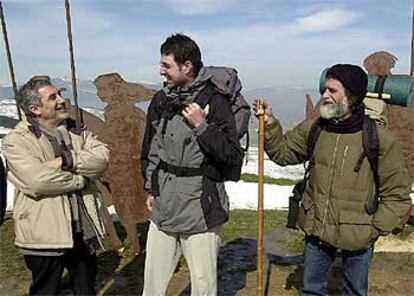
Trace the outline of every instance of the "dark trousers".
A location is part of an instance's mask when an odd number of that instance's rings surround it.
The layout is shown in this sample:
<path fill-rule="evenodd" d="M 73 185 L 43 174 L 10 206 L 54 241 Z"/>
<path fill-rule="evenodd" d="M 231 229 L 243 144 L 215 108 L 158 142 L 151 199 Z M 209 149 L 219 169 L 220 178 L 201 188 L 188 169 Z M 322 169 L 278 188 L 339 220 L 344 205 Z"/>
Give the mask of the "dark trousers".
<path fill-rule="evenodd" d="M 24 255 L 27 268 L 32 272 L 32 282 L 30 288 L 30 295 L 60 295 L 60 288 L 64 267 L 68 270 L 71 288 L 74 295 L 96 295 L 95 287 L 96 273 L 96 254 L 91 255 L 86 246 L 81 238 L 75 237 L 74 248 L 67 251 L 64 255 L 58 256 L 40 256 Z"/>
<path fill-rule="evenodd" d="M 335 247 L 322 243 L 318 237 L 310 236 L 305 238 L 305 261 L 303 287 L 299 295 L 328 295 L 328 274 L 335 257 L 337 249 Z M 343 295 L 367 295 L 368 291 L 368 278 L 369 268 L 373 253 L 373 247 L 367 249 L 355 251 L 350 251 L 342 250 L 342 262 L 344 271 L 343 276 L 344 276 Z"/>

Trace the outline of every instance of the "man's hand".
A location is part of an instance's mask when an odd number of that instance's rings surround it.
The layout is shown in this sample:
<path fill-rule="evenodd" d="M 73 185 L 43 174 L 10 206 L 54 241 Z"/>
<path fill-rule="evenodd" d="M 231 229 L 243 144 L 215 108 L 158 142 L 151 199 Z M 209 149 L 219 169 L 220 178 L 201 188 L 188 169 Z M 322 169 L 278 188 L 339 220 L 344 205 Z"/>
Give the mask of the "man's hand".
<path fill-rule="evenodd" d="M 275 121 L 276 120 L 274 116 L 273 117 L 272 109 L 265 100 L 262 100 L 263 104 L 263 109 L 258 111 L 259 101 L 257 98 L 253 103 L 253 109 L 256 117 L 258 117 L 260 115 L 264 114 L 264 118 L 265 124 L 269 124 Z"/>
<path fill-rule="evenodd" d="M 192 127 L 198 127 L 205 119 L 209 112 L 209 107 L 208 103 L 204 109 L 203 109 L 196 103 L 190 103 L 182 112 L 182 114 L 187 120 Z"/>
<path fill-rule="evenodd" d="M 61 168 L 62 163 L 62 159 L 61 157 L 57 157 L 57 158 L 43 162 L 46 166 L 53 168 Z"/>
<path fill-rule="evenodd" d="M 147 192 L 146 204 L 149 211 L 152 212 L 154 205 L 154 197 L 151 193 Z"/>

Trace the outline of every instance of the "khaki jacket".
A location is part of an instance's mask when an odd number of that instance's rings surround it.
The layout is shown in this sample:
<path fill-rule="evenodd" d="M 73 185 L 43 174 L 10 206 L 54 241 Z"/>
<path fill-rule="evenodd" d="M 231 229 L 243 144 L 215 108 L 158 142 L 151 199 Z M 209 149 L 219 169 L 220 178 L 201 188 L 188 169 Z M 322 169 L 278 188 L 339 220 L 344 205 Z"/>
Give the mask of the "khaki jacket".
<path fill-rule="evenodd" d="M 80 190 L 82 194 L 87 211 L 94 225 L 98 237 L 103 237 L 104 231 L 101 210 L 102 205 L 101 196 L 97 189 L 94 181 L 102 175 L 108 164 L 109 152 L 105 144 L 97 140 L 93 134 L 86 130 L 68 130 L 61 125 L 63 136 L 68 138 L 72 144 L 73 169 L 69 171 L 64 171 L 59 168 L 50 168 L 43 163 L 56 157 L 49 141 L 43 133 L 33 132 L 33 127 L 26 121 L 22 121 L 2 140 L 2 151 L 7 161 L 8 179 L 15 185 L 14 209 L 13 213 L 15 232 L 15 245 L 21 247 L 35 249 L 60 249 L 73 247 L 71 211 L 67 193 Z"/>
<path fill-rule="evenodd" d="M 377 128 L 380 146 L 378 165 L 380 201 L 379 208 L 372 216 L 366 213 L 364 206 L 366 201 L 374 198 L 375 186 L 372 170 L 366 157 L 364 160 L 361 169 L 355 173 L 354 168 L 363 150 L 362 145 L 362 132 L 351 134 L 340 134 L 332 133 L 322 130 L 314 149 L 315 164 L 311 170 L 309 179 L 301 203 L 299 214 L 299 225 L 306 234 L 318 236 L 322 240 L 338 248 L 349 250 L 356 250 L 368 248 L 380 235 L 385 235 L 389 233 L 396 227 L 400 226 L 400 218 L 406 214 L 411 204 L 410 191 L 411 181 L 403 163 L 403 157 L 400 147 L 388 131 L 383 128 Z M 281 125 L 277 122 L 267 125 L 265 135 L 265 149 L 270 158 L 281 166 L 302 163 L 306 160 L 306 154 L 308 135 L 313 122 L 308 120 L 301 123 L 294 129 L 283 134 Z"/>

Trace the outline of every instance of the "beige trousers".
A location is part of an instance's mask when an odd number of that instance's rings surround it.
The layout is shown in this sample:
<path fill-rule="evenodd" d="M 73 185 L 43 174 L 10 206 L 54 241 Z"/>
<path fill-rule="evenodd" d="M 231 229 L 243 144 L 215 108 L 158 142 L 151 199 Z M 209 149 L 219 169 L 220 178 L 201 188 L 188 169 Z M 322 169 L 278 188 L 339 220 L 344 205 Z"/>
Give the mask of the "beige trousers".
<path fill-rule="evenodd" d="M 200 296 L 204 295 L 211 296 L 217 295 L 217 259 L 221 242 L 221 235 L 222 225 L 218 226 L 204 233 L 190 234 L 169 233 L 159 230 L 155 224 L 151 222 L 148 234 L 146 253 L 143 296 L 153 296 L 166 295 L 168 285 L 182 254 L 185 256 L 189 268 L 191 280 L 191 296 Z"/>

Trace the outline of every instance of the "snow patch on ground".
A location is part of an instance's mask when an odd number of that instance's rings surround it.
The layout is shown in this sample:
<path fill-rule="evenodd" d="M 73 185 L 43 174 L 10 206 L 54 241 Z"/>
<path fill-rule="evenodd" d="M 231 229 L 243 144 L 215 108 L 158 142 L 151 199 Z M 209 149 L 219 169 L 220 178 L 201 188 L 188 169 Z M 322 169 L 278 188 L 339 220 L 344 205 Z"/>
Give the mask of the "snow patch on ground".
<path fill-rule="evenodd" d="M 229 196 L 231 210 L 236 209 L 242 209 L 257 210 L 258 198 L 258 183 L 250 183 L 242 181 L 237 182 L 228 182 L 225 184 L 226 190 Z M 288 208 L 289 202 L 289 197 L 291 194 L 293 186 L 283 186 L 267 184 L 264 184 L 264 209 L 273 209 Z"/>
<path fill-rule="evenodd" d="M 230 204 L 230 209 L 248 209 L 253 210 L 257 209 L 258 191 L 258 184 L 248 182 L 240 181 L 238 182 L 226 182 L 225 184 L 226 190 L 229 196 Z M 264 184 L 264 209 L 273 209 L 288 208 L 288 200 L 294 186 L 283 186 L 267 184 Z M 12 183 L 8 182 L 8 199 L 7 210 L 10 211 L 13 209 L 13 194 L 14 188 Z M 268 159 L 265 163 L 265 167 L 272 166 L 271 171 L 278 175 L 284 175 L 278 170 L 278 166 L 274 164 Z M 250 170 L 254 164 L 249 161 L 248 166 L 243 167 L 242 171 L 245 172 L 245 169 Z M 112 205 L 109 209 L 110 213 L 115 213 L 114 207 Z M 295 172 L 287 172 L 291 175 L 295 175 Z M 274 177 L 271 173 L 270 176 Z"/>
<path fill-rule="evenodd" d="M 276 178 L 283 178 L 293 180 L 299 180 L 303 178 L 304 168 L 303 164 L 282 167 L 276 164 L 270 160 L 265 153 L 264 163 L 265 161 L 264 168 L 264 174 L 271 177 Z M 247 173 L 258 174 L 258 147 L 250 147 L 248 152 L 245 158 L 243 167 L 242 168 L 242 173 Z"/>

